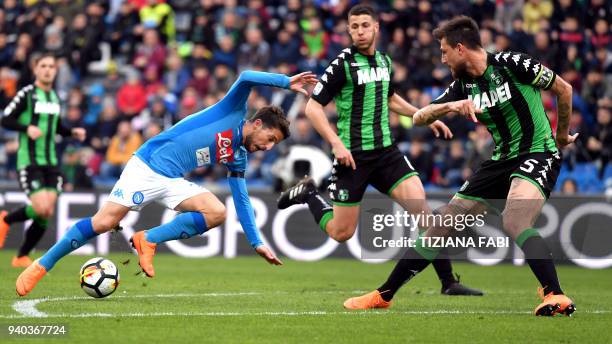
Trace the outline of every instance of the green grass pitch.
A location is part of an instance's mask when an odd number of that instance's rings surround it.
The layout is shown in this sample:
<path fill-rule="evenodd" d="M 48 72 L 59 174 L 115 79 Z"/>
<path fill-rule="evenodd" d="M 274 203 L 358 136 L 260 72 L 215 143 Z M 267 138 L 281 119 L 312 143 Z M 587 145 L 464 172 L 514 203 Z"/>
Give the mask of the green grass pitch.
<path fill-rule="evenodd" d="M 160 254 L 155 259 L 156 277 L 148 280 L 137 273 L 136 257 L 128 254 L 113 254 L 108 257 L 119 266 L 122 282 L 115 294 L 105 299 L 88 298 L 79 288 L 78 269 L 90 257 L 70 256 L 61 261 L 27 298 L 18 298 L 14 292 L 14 282 L 19 271 L 10 267 L 10 260 L 15 251 L 1 251 L 0 256 L 0 324 L 4 327 L 17 324 L 68 324 L 68 336 L 60 338 L 39 338 L 27 339 L 0 335 L 0 342 L 37 343 L 91 343 L 95 342 L 134 343 L 208 342 L 223 343 L 278 343 L 331 342 L 338 343 L 443 342 L 466 343 L 608 343 L 612 342 L 612 275 L 610 270 L 587 270 L 572 266 L 559 266 L 560 283 L 577 304 L 577 311 L 573 317 L 537 318 L 530 314 L 538 301 L 536 294 L 537 283 L 527 266 L 504 265 L 485 267 L 456 262 L 455 268 L 467 285 L 482 288 L 487 294 L 483 297 L 451 297 L 439 295 L 439 285 L 432 270 L 428 269 L 400 291 L 392 308 L 388 310 L 349 312 L 342 308 L 343 299 L 376 288 L 387 275 L 393 263 L 367 264 L 352 260 L 330 259 L 312 264 L 287 260 L 282 267 L 269 266 L 259 257 L 243 257 L 235 259 L 190 259 Z M 19 304 L 20 309 L 45 313 L 47 318 L 24 317 L 14 309 L 16 301 L 31 301 Z M 120 263 L 127 259 L 131 261 L 127 266 Z"/>

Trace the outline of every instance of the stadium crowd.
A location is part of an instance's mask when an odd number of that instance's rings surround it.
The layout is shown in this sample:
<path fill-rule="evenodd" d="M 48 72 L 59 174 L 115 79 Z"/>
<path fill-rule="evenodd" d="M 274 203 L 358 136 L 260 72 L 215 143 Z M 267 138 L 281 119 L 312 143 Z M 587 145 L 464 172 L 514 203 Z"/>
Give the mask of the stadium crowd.
<path fill-rule="evenodd" d="M 61 144 L 66 190 L 111 185 L 120 174 L 122 167 L 141 143 L 185 117 L 214 103 L 222 97 L 242 70 L 251 69 L 289 74 L 310 70 L 320 75 L 329 62 L 351 43 L 345 27 L 347 11 L 355 1 L 347 0 L 188 0 L 26 1 L 3 0 L 0 12 L 0 107 L 4 107 L 21 87 L 32 82 L 31 61 L 40 51 L 51 51 L 59 57 L 56 89 L 63 102 L 64 121 L 69 125 L 87 127 L 88 139 L 84 145 L 65 139 Z M 397 91 L 417 107 L 425 106 L 450 84 L 450 71 L 440 61 L 439 43 L 432 38 L 432 30 L 442 21 L 458 14 L 470 15 L 480 24 L 483 45 L 487 51 L 515 50 L 527 53 L 538 59 L 572 84 L 574 92 L 571 131 L 580 133 L 578 142 L 564 151 L 564 166 L 557 187 L 566 193 L 602 192 L 607 178 L 612 182 L 612 67 L 611 2 L 604 0 L 495 0 L 448 1 L 391 0 L 370 2 L 380 10 L 381 33 L 379 49 L 389 54 L 394 62 L 394 85 Z M 428 189 L 445 188 L 456 189 L 492 151 L 493 142 L 485 127 L 455 116 L 444 119 L 456 135 L 449 141 L 435 139 L 428 128 L 413 127 L 409 118 L 391 114 L 390 124 L 401 149 L 408 155 Z M 250 158 L 247 180 L 269 186 L 277 184 L 272 165 L 295 145 L 310 145 L 330 152 L 302 113 L 307 99 L 284 90 L 258 87 L 249 100 L 250 112 L 269 102 L 281 106 L 292 120 L 292 137 L 271 151 L 254 153 Z M 15 181 L 16 133 L 0 129 L 0 180 Z M 223 182 L 225 174 L 223 167 L 196 170 L 189 178 L 211 182 Z M 542 92 L 542 98 L 553 128 L 556 122 L 555 101 L 550 92 Z M 326 110 L 333 124 L 336 108 L 331 104 Z"/>

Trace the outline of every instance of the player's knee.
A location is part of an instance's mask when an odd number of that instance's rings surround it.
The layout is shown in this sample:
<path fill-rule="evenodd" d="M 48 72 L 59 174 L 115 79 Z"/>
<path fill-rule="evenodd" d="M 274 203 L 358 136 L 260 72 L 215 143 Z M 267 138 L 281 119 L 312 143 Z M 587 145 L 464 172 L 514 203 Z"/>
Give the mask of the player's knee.
<path fill-rule="evenodd" d="M 104 217 L 96 215 L 95 214 L 92 218 L 92 226 L 95 232 L 100 233 L 108 232 L 109 231 L 114 228 L 118 225 L 118 223 L 115 219 L 108 217 Z"/>
<path fill-rule="evenodd" d="M 207 224 L 209 228 L 215 227 L 225 222 L 226 216 L 226 210 L 225 206 L 221 203 L 206 210 L 202 212 L 205 218 Z"/>
<path fill-rule="evenodd" d="M 330 237 L 338 242 L 344 242 L 350 239 L 353 235 L 355 230 L 355 226 L 352 226 L 343 224 L 340 226 L 335 226 L 335 228 L 328 228 L 327 231 Z"/>
<path fill-rule="evenodd" d="M 335 233 L 332 235 L 330 235 L 332 238 L 338 242 L 345 242 L 349 240 L 352 236 L 354 234 L 348 231 L 341 231 L 336 233 Z"/>
<path fill-rule="evenodd" d="M 506 215 L 507 216 L 503 216 L 503 220 L 502 221 L 504 230 L 513 238 L 514 238 L 523 230 L 528 226 L 521 224 L 521 221 Z"/>

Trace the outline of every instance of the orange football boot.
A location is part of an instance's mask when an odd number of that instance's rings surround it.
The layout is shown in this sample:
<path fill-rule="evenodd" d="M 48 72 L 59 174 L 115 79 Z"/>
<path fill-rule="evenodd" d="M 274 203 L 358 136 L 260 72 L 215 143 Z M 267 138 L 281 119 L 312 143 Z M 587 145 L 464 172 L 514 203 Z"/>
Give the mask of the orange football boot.
<path fill-rule="evenodd" d="M 11 263 L 12 267 L 19 268 L 26 268 L 31 265 L 33 261 L 27 256 L 24 256 L 20 257 L 14 256 Z"/>
<path fill-rule="evenodd" d="M 371 292 L 364 295 L 347 299 L 343 304 L 346 309 L 356 310 L 360 310 L 376 308 L 387 308 L 391 306 L 392 302 L 390 301 L 385 301 L 381 296 L 379 290 L 375 290 Z"/>
<path fill-rule="evenodd" d="M 5 222 L 5 218 L 8 214 L 8 212 L 4 210 L 0 212 L 0 249 L 4 246 L 5 240 L 7 236 L 10 226 L 9 224 Z"/>
<path fill-rule="evenodd" d="M 538 288 L 538 295 L 542 298 L 543 302 L 538 305 L 534 311 L 535 316 L 552 316 L 558 314 L 562 314 L 567 316 L 571 316 L 576 309 L 575 305 L 571 299 L 566 296 L 562 294 L 555 295 L 552 292 L 545 296 L 544 295 L 544 288 Z"/>
<path fill-rule="evenodd" d="M 33 290 L 37 283 L 44 277 L 47 272 L 45 268 L 39 263 L 39 259 L 37 259 L 20 274 L 17 279 L 16 284 L 16 291 L 19 296 L 26 296 L 29 292 Z"/>
<path fill-rule="evenodd" d="M 149 242 L 145 239 L 145 231 L 140 231 L 133 235 L 130 241 L 132 245 L 137 252 L 139 256 L 139 264 L 142 269 L 147 276 L 152 278 L 155 274 L 153 266 L 153 255 L 154 257 L 157 244 Z"/>

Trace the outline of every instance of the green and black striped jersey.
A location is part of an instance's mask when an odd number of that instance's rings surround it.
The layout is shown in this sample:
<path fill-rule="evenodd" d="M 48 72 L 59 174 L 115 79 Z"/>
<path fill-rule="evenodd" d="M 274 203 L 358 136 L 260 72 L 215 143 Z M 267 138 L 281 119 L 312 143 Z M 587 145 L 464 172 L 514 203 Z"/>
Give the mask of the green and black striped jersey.
<path fill-rule="evenodd" d="M 8 129 L 19 131 L 19 148 L 17 154 L 17 169 L 22 169 L 28 166 L 58 166 L 55 141 L 57 134 L 67 136 L 71 135 L 71 130 L 62 125 L 60 118 L 60 100 L 54 91 L 46 91 L 32 84 L 21 88 L 5 109 L 1 124 Z M 36 126 L 42 131 L 42 135 L 36 140 L 31 140 L 27 133 L 27 127 L 30 125 Z"/>
<path fill-rule="evenodd" d="M 312 99 L 325 106 L 334 98 L 338 114 L 338 135 L 348 149 L 352 151 L 366 151 L 384 148 L 392 145 L 394 140 L 389 125 L 388 97 L 392 96 L 395 90 L 391 87 L 392 73 L 391 58 L 377 50 L 374 55 L 369 56 L 359 53 L 355 46 L 343 50 L 330 64 L 314 89 Z"/>
<path fill-rule="evenodd" d="M 474 102 L 476 108 L 482 109 L 483 113 L 477 115 L 478 120 L 487 127 L 493 138 L 496 146 L 492 156 L 492 160 L 501 160 L 513 158 L 523 154 L 537 152 L 556 152 L 557 150 L 551 126 L 543 106 L 539 89 L 550 89 L 556 77 L 555 73 L 535 59 L 525 54 L 514 52 L 499 52 L 493 54 L 489 53 L 487 59 L 487 68 L 482 76 L 478 78 L 463 77 L 452 82 L 443 94 L 433 101 L 433 103 L 444 103 L 457 100 L 470 99 Z"/>

